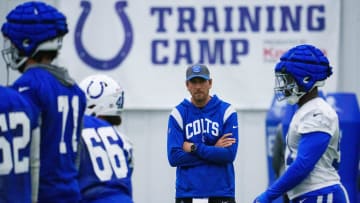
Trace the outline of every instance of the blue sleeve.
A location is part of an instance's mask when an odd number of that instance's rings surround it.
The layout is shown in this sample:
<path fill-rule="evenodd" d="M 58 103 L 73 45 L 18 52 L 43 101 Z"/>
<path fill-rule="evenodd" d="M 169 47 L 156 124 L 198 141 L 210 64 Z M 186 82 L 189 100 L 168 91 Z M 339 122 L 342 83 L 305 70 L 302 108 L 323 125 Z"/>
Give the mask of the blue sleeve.
<path fill-rule="evenodd" d="M 224 134 L 228 133 L 232 133 L 231 137 L 236 139 L 236 143 L 228 147 L 224 148 L 225 147 L 209 146 L 202 143 L 197 144 L 197 149 L 196 154 L 203 159 L 207 160 L 207 161 L 219 164 L 233 162 L 235 159 L 237 151 L 238 145 L 238 126 L 237 115 L 235 111 L 227 120 L 224 124 L 224 131 L 223 129 Z"/>
<path fill-rule="evenodd" d="M 270 199 L 275 199 L 283 194 L 297 185 L 307 177 L 313 169 L 318 161 L 326 150 L 331 137 L 329 134 L 322 132 L 313 132 L 311 133 L 303 134 L 300 141 L 299 146 L 297 157 L 295 160 L 278 180 L 266 190 L 266 196 Z"/>
<path fill-rule="evenodd" d="M 167 150 L 168 160 L 171 166 L 175 167 L 180 166 L 192 166 L 199 165 L 207 163 L 206 162 L 198 157 L 194 154 L 185 152 L 182 147 L 185 140 L 184 141 L 183 131 L 172 116 L 170 116 L 169 119 L 168 123 L 167 142 Z"/>

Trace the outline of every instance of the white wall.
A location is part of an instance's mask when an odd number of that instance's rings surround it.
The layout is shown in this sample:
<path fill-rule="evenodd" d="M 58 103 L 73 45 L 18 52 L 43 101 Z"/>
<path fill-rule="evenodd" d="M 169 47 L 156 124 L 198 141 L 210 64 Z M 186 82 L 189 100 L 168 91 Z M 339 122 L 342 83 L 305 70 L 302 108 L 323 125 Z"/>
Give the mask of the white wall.
<path fill-rule="evenodd" d="M 342 1 L 341 14 L 342 12 L 340 29 L 341 29 L 340 35 L 341 37 L 339 42 L 340 46 L 340 57 L 339 55 L 340 62 L 340 66 L 334 68 L 339 68 L 338 91 L 353 92 L 357 94 L 358 102 L 360 102 L 360 61 L 359 63 L 360 55 L 360 5 L 360 1 L 356 0 L 346 0 Z"/>

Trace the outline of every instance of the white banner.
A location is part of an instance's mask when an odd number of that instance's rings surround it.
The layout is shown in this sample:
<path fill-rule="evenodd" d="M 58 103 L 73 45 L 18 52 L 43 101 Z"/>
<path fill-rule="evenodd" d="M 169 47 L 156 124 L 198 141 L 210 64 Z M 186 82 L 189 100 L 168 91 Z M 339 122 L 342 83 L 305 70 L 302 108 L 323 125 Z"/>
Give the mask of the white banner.
<path fill-rule="evenodd" d="M 82 0 L 84 1 L 59 1 L 58 8 L 67 15 L 70 32 L 64 39 L 64 44 L 59 60 L 60 65 L 64 64 L 78 81 L 91 74 L 104 73 L 113 77 L 125 88 L 125 107 L 133 109 L 162 109 L 171 108 L 176 105 L 185 97 L 189 96 L 185 84 L 185 70 L 190 64 L 203 63 L 209 67 L 213 81 L 212 93 L 229 102 L 239 109 L 262 109 L 269 108 L 273 94 L 274 78 L 273 68 L 282 53 L 295 45 L 306 43 L 313 44 L 325 52 L 334 68 L 334 74 L 327 82 L 324 91 L 335 91 L 338 68 L 338 53 L 340 6 L 340 1 L 314 0 L 235 0 L 177 1 L 159 0 L 145 1 L 141 0 L 121 1 L 117 0 L 95 1 Z"/>

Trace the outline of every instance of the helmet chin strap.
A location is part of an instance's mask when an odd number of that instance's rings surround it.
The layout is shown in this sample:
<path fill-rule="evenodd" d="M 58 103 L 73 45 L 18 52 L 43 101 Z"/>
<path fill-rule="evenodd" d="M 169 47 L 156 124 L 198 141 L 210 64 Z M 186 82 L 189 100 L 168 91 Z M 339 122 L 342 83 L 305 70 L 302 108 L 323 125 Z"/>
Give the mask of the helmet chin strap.
<path fill-rule="evenodd" d="M 298 102 L 300 98 L 300 97 L 293 95 L 286 98 L 287 99 L 287 103 L 291 104 L 292 105 L 297 104 L 295 103 L 299 103 Z"/>
<path fill-rule="evenodd" d="M 19 62 L 15 63 L 14 64 L 12 67 L 12 69 L 17 70 L 19 70 L 22 65 L 24 65 L 24 64 L 29 58 L 30 57 L 26 57 L 26 56 L 22 58 Z"/>
<path fill-rule="evenodd" d="M 299 88 L 297 84 L 296 84 L 294 88 L 293 87 L 292 92 L 290 96 L 286 98 L 288 103 L 292 105 L 297 104 L 300 99 L 300 98 L 306 94 L 306 92 L 303 92 L 299 91 Z"/>
<path fill-rule="evenodd" d="M 9 85 L 10 76 L 10 71 L 9 70 L 10 68 L 8 64 L 6 70 L 7 74 L 6 85 L 9 86 L 10 84 Z"/>

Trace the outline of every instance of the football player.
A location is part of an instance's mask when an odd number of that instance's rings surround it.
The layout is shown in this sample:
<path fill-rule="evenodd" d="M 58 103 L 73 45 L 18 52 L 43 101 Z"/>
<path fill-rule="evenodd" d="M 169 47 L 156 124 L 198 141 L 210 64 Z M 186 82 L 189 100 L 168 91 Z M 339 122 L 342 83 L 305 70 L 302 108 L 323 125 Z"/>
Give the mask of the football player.
<path fill-rule="evenodd" d="M 253 202 L 264 203 L 270 202 L 286 192 L 291 201 L 295 203 L 311 203 L 326 202 L 347 203 L 349 202 L 346 190 L 341 183 L 337 169 L 340 161 L 340 152 L 339 148 L 340 144 L 339 123 L 338 116 L 331 106 L 319 95 L 318 88 L 324 85 L 325 81 L 332 73 L 332 69 L 326 56 L 317 48 L 311 45 L 306 44 L 296 46 L 287 51 L 280 59 L 280 61 L 275 67 L 275 75 L 276 79 L 275 92 L 279 101 L 286 99 L 288 103 L 298 105 L 298 108 L 293 116 L 287 132 L 286 141 L 285 163 L 286 167 L 285 171 L 278 180 L 273 183 L 268 189 L 257 197 Z"/>
<path fill-rule="evenodd" d="M 132 144 L 126 136 L 117 130 L 120 125 L 122 120 L 120 115 L 123 110 L 124 96 L 124 92 L 120 85 L 113 79 L 105 75 L 91 75 L 83 80 L 80 84 L 80 86 L 86 94 L 87 98 L 87 105 L 86 114 L 84 117 L 84 126 L 80 143 L 79 159 L 80 157 L 79 181 L 82 197 L 81 203 L 106 203 L 111 202 L 132 203 L 132 190 L 131 177 L 133 169 L 132 148 Z"/>
<path fill-rule="evenodd" d="M 30 148 L 35 145 L 38 138 L 38 130 L 35 134 L 37 128 L 39 115 L 35 108 L 24 98 L 16 91 L 6 87 L 0 86 L 0 167 L 0 202 L 13 203 L 21 202 L 22 203 L 31 203 L 31 168 L 35 165 L 38 154 L 36 148 Z"/>
<path fill-rule="evenodd" d="M 19 5 L 8 13 L 6 20 L 1 29 L 5 39 L 5 48 L 2 52 L 8 68 L 14 69 L 23 74 L 11 86 L 32 102 L 41 113 L 40 130 L 40 141 L 39 145 L 40 153 L 40 161 L 37 175 L 33 175 L 39 177 L 38 187 L 34 184 L 33 190 L 38 191 L 38 197 L 36 198 L 38 203 L 55 203 L 59 202 L 64 203 L 73 203 L 78 201 L 80 197 L 80 193 L 77 179 L 76 156 L 77 146 L 77 142 L 80 136 L 82 125 L 82 119 L 86 105 L 86 98 L 83 92 L 69 75 L 67 69 L 51 64 L 57 56 L 62 44 L 62 39 L 68 30 L 65 16 L 55 8 L 43 2 L 31 1 Z"/>

